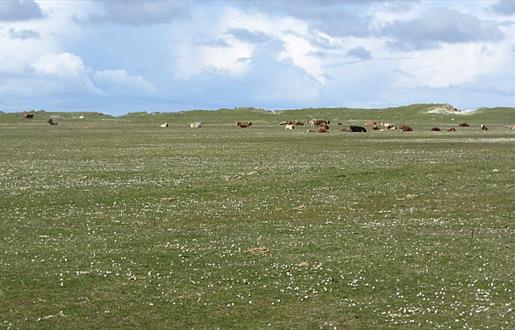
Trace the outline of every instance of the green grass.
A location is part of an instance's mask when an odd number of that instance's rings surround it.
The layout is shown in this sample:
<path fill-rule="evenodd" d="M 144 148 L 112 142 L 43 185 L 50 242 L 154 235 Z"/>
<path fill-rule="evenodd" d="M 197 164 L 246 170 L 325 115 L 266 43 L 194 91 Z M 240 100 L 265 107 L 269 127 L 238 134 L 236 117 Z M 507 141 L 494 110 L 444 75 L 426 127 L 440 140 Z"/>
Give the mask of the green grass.
<path fill-rule="evenodd" d="M 364 329 L 392 327 L 513 329 L 514 276 L 515 160 L 515 131 L 507 128 L 514 120 L 513 109 L 492 109 L 461 117 L 474 126 L 454 133 L 428 131 L 433 126 L 452 127 L 461 120 L 414 110 L 415 106 L 399 110 L 297 110 L 276 114 L 258 110 L 147 115 L 133 114 L 117 118 L 62 116 L 58 126 L 46 125 L 44 117 L 29 121 L 8 114 L 0 116 L 0 328 L 20 329 L 167 328 L 316 328 Z M 407 123 L 416 129 L 412 134 L 393 132 L 344 133 L 335 125 L 328 134 L 305 133 L 306 128 L 286 132 L 277 123 L 283 119 L 336 118 L 346 125 L 372 119 Z M 254 120 L 256 126 L 247 130 L 232 127 L 235 120 Z M 185 128 L 186 121 L 203 120 L 207 126 L 196 130 Z M 269 253 L 251 254 L 251 247 L 265 247 Z M 172 123 L 169 129 L 158 128 L 163 120 Z M 480 131 L 478 124 L 485 123 L 491 130 Z"/>

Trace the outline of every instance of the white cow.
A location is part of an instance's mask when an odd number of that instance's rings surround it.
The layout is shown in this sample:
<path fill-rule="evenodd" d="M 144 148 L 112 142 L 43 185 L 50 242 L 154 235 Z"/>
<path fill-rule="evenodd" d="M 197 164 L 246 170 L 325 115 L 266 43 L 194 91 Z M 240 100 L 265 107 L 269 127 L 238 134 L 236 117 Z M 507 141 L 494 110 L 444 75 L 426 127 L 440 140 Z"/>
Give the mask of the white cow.
<path fill-rule="evenodd" d="M 162 128 L 167 128 L 169 126 L 168 123 L 164 123 L 159 126 Z"/>
<path fill-rule="evenodd" d="M 295 126 L 292 122 L 292 124 L 286 124 L 285 127 L 286 130 L 292 130 L 296 127 Z"/>
<path fill-rule="evenodd" d="M 203 123 L 201 122 L 189 122 L 188 124 L 190 128 L 198 128 L 202 127 Z"/>

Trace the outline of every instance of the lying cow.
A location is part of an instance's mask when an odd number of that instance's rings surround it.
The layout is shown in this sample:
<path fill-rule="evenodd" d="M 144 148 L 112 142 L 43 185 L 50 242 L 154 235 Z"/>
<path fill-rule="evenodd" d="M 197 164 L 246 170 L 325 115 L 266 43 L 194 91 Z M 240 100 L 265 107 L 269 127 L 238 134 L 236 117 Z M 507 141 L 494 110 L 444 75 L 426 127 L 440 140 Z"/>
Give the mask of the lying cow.
<path fill-rule="evenodd" d="M 367 132 L 367 131 L 364 127 L 353 125 L 350 126 L 350 131 L 353 132 Z"/>
<path fill-rule="evenodd" d="M 395 126 L 393 124 L 389 123 L 383 123 L 385 122 L 381 123 L 383 127 L 384 128 L 388 130 L 389 129 L 395 129 Z"/>
<path fill-rule="evenodd" d="M 513 125 L 512 125 L 509 127 L 513 130 L 515 130 L 515 124 Z"/>
<path fill-rule="evenodd" d="M 202 122 L 189 122 L 188 124 L 190 128 L 201 128 L 203 124 Z"/>
<path fill-rule="evenodd" d="M 431 131 L 436 131 L 434 132 L 438 131 L 441 131 L 441 129 L 437 127 L 433 127 L 432 129 L 431 127 Z"/>
<path fill-rule="evenodd" d="M 312 119 L 308 121 L 308 125 L 311 126 L 320 126 L 324 124 L 329 125 L 330 123 L 330 121 L 328 120 Z"/>
<path fill-rule="evenodd" d="M 300 121 L 296 120 L 292 120 L 294 121 L 284 121 L 280 122 L 281 127 L 282 126 L 286 125 L 290 125 L 299 126 L 304 125 L 304 123 Z"/>
<path fill-rule="evenodd" d="M 247 128 L 253 125 L 252 124 L 251 122 L 243 122 L 237 121 L 236 124 L 239 128 Z"/>
<path fill-rule="evenodd" d="M 169 126 L 168 123 L 164 123 L 159 126 L 162 128 L 167 128 Z"/>
<path fill-rule="evenodd" d="M 462 127 L 470 127 L 470 125 L 464 122 L 462 123 L 461 123 L 457 126 Z"/>
<path fill-rule="evenodd" d="M 487 126 L 483 124 L 481 124 L 480 128 L 481 126 L 481 130 L 486 130 L 484 131 L 488 130 Z"/>
<path fill-rule="evenodd" d="M 412 128 L 406 125 L 401 125 L 400 128 L 402 131 L 403 132 L 412 132 L 413 130 Z"/>
<path fill-rule="evenodd" d="M 450 128 L 446 131 L 452 132 L 456 132 L 456 128 L 452 127 Z"/>
<path fill-rule="evenodd" d="M 52 118 L 49 118 L 47 121 L 48 124 L 51 125 L 56 125 L 58 124 L 56 120 Z"/>
<path fill-rule="evenodd" d="M 292 122 L 292 124 L 286 124 L 285 127 L 286 130 L 292 130 L 296 127 L 295 126 Z"/>
<path fill-rule="evenodd" d="M 32 113 L 23 113 L 22 116 L 23 118 L 28 119 L 32 119 L 34 118 L 34 114 Z"/>

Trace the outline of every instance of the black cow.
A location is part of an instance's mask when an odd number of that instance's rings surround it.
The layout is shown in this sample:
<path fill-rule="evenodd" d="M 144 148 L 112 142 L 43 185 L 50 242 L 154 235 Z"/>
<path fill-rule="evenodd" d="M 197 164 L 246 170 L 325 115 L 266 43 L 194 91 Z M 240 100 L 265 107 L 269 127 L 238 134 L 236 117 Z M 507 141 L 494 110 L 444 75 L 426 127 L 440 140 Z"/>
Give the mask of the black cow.
<path fill-rule="evenodd" d="M 364 127 L 352 125 L 350 126 L 351 132 L 367 132 L 367 131 Z"/>

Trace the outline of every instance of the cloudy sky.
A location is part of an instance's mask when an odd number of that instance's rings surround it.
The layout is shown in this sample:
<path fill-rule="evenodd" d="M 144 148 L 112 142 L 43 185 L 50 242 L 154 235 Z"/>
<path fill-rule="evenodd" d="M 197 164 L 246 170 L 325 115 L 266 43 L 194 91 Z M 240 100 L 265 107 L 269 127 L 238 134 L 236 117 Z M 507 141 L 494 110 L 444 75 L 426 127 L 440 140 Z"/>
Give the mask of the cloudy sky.
<path fill-rule="evenodd" d="M 276 109 L 341 106 L 374 108 L 424 102 L 450 103 L 460 108 L 473 108 L 487 106 L 515 106 L 515 1 L 360 1 L 356 0 L 280 1 L 96 1 L 0 0 L 0 111 L 20 111 L 31 109 L 70 111 L 87 110 L 118 114 L 135 111 L 169 111 L 249 106 Z"/>

